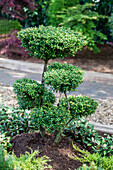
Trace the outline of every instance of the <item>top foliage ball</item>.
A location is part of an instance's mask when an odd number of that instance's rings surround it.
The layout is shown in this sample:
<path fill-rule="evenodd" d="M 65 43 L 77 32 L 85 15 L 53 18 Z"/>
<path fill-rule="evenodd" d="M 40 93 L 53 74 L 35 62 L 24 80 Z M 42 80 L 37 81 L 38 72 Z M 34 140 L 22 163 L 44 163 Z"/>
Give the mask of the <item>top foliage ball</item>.
<path fill-rule="evenodd" d="M 74 55 L 76 54 L 78 50 L 82 50 L 83 46 L 87 45 L 86 44 L 85 37 L 80 33 L 74 32 L 73 30 L 67 29 L 62 28 L 64 27 L 58 27 L 46 26 L 39 26 L 39 28 L 35 27 L 33 27 L 21 30 L 18 34 L 19 39 L 22 41 L 22 46 L 26 48 L 26 49 L 30 51 L 30 55 L 37 58 L 38 59 L 42 59 L 46 61 L 47 61 L 50 59 L 60 58 L 64 58 L 68 54 Z"/>

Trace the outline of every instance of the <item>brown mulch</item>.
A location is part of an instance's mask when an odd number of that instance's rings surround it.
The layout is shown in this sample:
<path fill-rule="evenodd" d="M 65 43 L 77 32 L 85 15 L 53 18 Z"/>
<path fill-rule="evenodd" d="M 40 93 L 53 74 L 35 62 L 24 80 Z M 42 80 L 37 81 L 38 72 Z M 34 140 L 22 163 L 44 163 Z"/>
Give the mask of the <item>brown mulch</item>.
<path fill-rule="evenodd" d="M 83 165 L 82 164 L 80 161 L 78 161 L 74 160 L 70 158 L 69 158 L 68 154 L 71 155 L 74 153 L 76 155 L 78 155 L 78 152 L 74 150 L 72 146 L 72 142 L 77 145 L 80 149 L 84 149 L 82 145 L 82 144 L 79 143 L 74 141 L 74 143 L 72 139 L 66 137 L 62 137 L 62 139 L 60 143 L 59 144 L 55 144 L 54 141 L 54 137 L 55 136 L 46 134 L 44 138 L 45 139 L 42 139 L 38 131 L 33 133 L 25 133 L 17 135 L 14 137 L 13 137 L 11 142 L 12 142 L 15 155 L 16 155 L 18 158 L 20 154 L 25 154 L 26 150 L 30 152 L 30 147 L 33 151 L 39 149 L 39 157 L 42 156 L 46 155 L 47 156 L 51 159 L 51 162 L 48 164 L 51 164 L 53 168 L 51 169 L 54 170 L 74 170 Z M 104 132 L 99 132 L 99 135 L 104 136 Z M 89 152 L 91 152 L 91 148 L 87 148 Z"/>
<path fill-rule="evenodd" d="M 29 149 L 30 147 L 33 151 L 39 149 L 39 156 L 44 156 L 44 155 L 48 156 L 51 160 L 50 164 L 52 165 L 52 170 L 74 170 L 80 166 L 82 166 L 82 164 L 78 161 L 72 160 L 74 159 L 69 158 L 68 154 L 70 155 L 74 153 L 77 154 L 77 151 L 74 150 L 72 146 L 72 140 L 66 137 L 62 138 L 61 142 L 58 144 L 56 144 L 52 141 L 54 141 L 54 137 L 51 135 L 46 134 L 43 140 L 38 132 L 34 132 L 36 133 L 24 133 L 16 136 L 12 138 L 12 142 L 14 145 L 13 147 L 15 155 L 18 156 L 21 154 L 25 154 L 26 151 L 29 151 L 30 153 L 30 149 Z M 79 143 L 75 143 L 82 149 L 83 148 Z"/>

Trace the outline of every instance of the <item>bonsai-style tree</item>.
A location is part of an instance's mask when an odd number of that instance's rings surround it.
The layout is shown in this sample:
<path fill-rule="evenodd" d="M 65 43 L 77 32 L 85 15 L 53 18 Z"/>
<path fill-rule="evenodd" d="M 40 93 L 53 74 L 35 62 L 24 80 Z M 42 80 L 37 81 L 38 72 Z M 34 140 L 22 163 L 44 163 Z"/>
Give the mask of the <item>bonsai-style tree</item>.
<path fill-rule="evenodd" d="M 83 71 L 81 68 L 73 66 L 73 65 L 54 63 L 47 67 L 48 61 L 51 59 L 60 58 L 64 58 L 68 54 L 75 55 L 78 50 L 82 50 L 83 46 L 87 43 L 83 35 L 75 32 L 69 29 L 65 29 L 61 27 L 56 28 L 51 26 L 46 27 L 44 26 L 39 26 L 39 28 L 33 27 L 35 28 L 28 28 L 20 31 L 18 35 L 22 42 L 22 46 L 26 48 L 33 57 L 39 58 L 44 60 L 44 67 L 42 77 L 42 84 L 39 85 L 38 83 L 29 79 L 23 79 L 17 80 L 14 84 L 14 90 L 17 95 L 17 98 L 21 107 L 24 107 L 25 110 L 27 105 L 29 109 L 35 107 L 31 112 L 31 127 L 41 130 L 40 131 L 41 136 L 44 137 L 45 131 L 46 130 L 51 133 L 55 133 L 55 142 L 57 143 L 61 140 L 61 136 L 64 130 L 71 120 L 75 120 L 77 114 L 81 117 L 83 111 L 83 115 L 91 114 L 96 110 L 97 103 L 90 99 L 91 98 L 86 98 L 83 100 L 84 104 L 83 104 L 85 109 L 85 104 L 84 100 L 87 100 L 87 102 L 94 107 L 89 109 L 87 105 L 85 114 L 82 108 L 77 107 L 77 110 L 75 114 L 71 110 L 71 103 L 67 96 L 67 91 L 71 91 L 76 89 L 82 81 L 83 77 Z M 66 105 L 63 101 L 63 99 L 60 101 L 58 106 L 53 106 L 54 100 L 54 96 L 45 88 L 45 84 L 49 85 L 55 92 L 59 91 L 65 94 L 66 100 Z M 78 102 L 76 105 L 78 106 L 80 102 L 78 98 Z M 75 106 L 75 101 L 74 104 Z"/>

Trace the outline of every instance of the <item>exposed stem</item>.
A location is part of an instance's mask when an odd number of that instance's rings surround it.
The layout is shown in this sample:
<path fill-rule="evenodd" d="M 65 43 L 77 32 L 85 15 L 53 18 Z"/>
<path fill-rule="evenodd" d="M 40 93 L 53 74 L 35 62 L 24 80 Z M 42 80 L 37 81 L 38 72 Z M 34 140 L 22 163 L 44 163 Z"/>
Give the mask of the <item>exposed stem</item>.
<path fill-rule="evenodd" d="M 40 129 L 40 133 L 42 137 L 43 139 L 45 135 L 45 130 L 41 125 Z"/>
<path fill-rule="evenodd" d="M 61 140 L 61 136 L 62 132 L 59 131 L 56 135 L 56 137 L 54 141 L 55 144 L 56 142 L 56 144 L 60 142 Z"/>
<path fill-rule="evenodd" d="M 44 85 L 44 73 L 46 72 L 47 68 L 48 60 L 45 60 L 44 66 L 43 70 L 41 83 Z"/>
<path fill-rule="evenodd" d="M 67 102 L 68 108 L 69 111 L 70 109 L 70 107 L 68 99 L 66 92 L 64 92 Z"/>
<path fill-rule="evenodd" d="M 45 62 L 43 70 L 41 83 L 43 86 L 41 93 L 42 97 L 41 96 L 40 108 L 43 104 L 43 101 L 44 89 L 45 88 L 44 83 L 44 73 L 46 72 L 47 68 L 48 60 L 45 60 Z"/>

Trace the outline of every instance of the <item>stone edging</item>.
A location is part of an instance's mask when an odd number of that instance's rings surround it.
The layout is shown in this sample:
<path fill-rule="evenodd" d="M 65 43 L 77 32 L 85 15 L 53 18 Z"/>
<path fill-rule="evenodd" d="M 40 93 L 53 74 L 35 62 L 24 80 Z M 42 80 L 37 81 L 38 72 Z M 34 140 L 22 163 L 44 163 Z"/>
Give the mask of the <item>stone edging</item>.
<path fill-rule="evenodd" d="M 89 121 L 89 123 L 94 125 L 94 129 L 100 131 L 107 133 L 113 134 L 113 126 L 109 125 L 105 125 L 93 122 Z"/>

